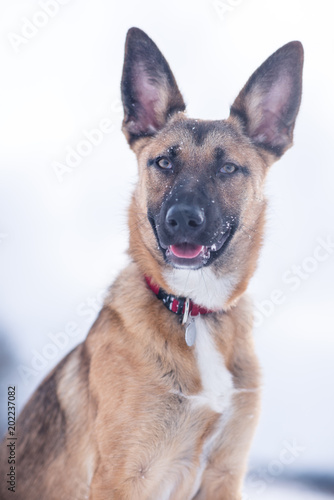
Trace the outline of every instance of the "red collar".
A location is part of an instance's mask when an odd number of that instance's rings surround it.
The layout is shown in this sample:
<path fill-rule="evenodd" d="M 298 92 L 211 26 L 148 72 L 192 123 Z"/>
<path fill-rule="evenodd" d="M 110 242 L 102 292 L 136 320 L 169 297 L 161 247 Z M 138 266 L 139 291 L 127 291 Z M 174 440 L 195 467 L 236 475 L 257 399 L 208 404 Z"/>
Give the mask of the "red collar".
<path fill-rule="evenodd" d="M 170 311 L 178 315 L 183 315 L 182 323 L 185 323 L 187 320 L 189 315 L 193 317 L 199 315 L 199 314 L 203 315 L 215 312 L 219 312 L 197 305 L 192 300 L 184 297 L 179 297 L 169 294 L 157 285 L 153 283 L 151 278 L 145 275 L 145 279 L 148 286 Z"/>

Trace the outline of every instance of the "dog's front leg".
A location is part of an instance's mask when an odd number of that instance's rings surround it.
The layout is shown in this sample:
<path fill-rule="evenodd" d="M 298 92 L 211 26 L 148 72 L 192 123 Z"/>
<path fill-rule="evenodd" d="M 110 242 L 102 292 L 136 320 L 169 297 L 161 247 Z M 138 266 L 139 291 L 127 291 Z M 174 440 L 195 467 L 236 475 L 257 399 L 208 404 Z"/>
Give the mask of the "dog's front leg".
<path fill-rule="evenodd" d="M 243 473 L 241 479 L 235 481 L 230 478 L 221 480 L 219 481 L 215 480 L 215 482 L 210 484 L 204 481 L 200 489 L 193 499 L 194 500 L 242 500 L 241 486 Z"/>
<path fill-rule="evenodd" d="M 260 391 L 257 389 L 243 389 L 235 396 L 233 416 L 225 428 L 220 439 L 218 444 L 209 458 L 207 466 L 203 474 L 201 485 L 197 494 L 195 495 L 194 500 L 241 500 L 244 477 L 246 472 L 248 453 L 257 422 L 258 409 L 260 400 Z"/>

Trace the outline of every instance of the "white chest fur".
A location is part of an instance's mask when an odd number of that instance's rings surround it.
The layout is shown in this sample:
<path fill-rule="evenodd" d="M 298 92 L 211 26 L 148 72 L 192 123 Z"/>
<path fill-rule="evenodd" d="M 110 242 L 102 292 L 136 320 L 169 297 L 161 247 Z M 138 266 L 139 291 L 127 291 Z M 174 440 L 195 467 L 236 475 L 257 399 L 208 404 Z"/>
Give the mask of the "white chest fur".
<path fill-rule="evenodd" d="M 208 266 L 197 270 L 179 269 L 169 269 L 165 271 L 164 276 L 165 280 L 176 295 L 190 297 L 196 303 L 211 309 L 221 309 L 229 298 L 236 284 L 239 280 L 237 274 L 230 273 L 218 278 Z"/>
<path fill-rule="evenodd" d="M 203 388 L 201 393 L 197 397 L 202 404 L 206 404 L 213 410 L 218 413 L 224 413 L 229 412 L 231 406 L 234 389 L 232 376 L 230 372 L 226 367 L 224 359 L 221 353 L 217 349 L 214 339 L 207 326 L 205 319 L 199 317 L 195 319 L 196 325 L 196 333 L 195 354 L 202 383 Z"/>
<path fill-rule="evenodd" d="M 193 397 L 195 405 L 206 405 L 214 411 L 221 414 L 219 424 L 214 434 L 208 437 L 203 446 L 196 479 L 194 485 L 193 494 L 195 494 L 200 485 L 207 461 L 215 442 L 217 438 L 223 431 L 226 424 L 232 413 L 232 399 L 235 391 L 232 376 L 225 364 L 224 358 L 217 348 L 214 339 L 207 326 L 205 320 L 200 317 L 195 319 L 196 323 L 197 336 L 195 347 L 195 354 L 197 361 L 203 387 L 202 392 L 198 395 Z"/>
<path fill-rule="evenodd" d="M 176 392 L 179 396 L 187 399 L 190 404 L 189 410 L 198 413 L 199 408 L 212 410 L 220 415 L 218 422 L 213 433 L 209 435 L 203 444 L 198 463 L 196 460 L 196 476 L 191 479 L 192 488 L 186 499 L 191 500 L 197 492 L 200 487 L 204 471 L 214 447 L 217 439 L 224 431 L 225 426 L 232 414 L 233 406 L 233 395 L 236 391 L 233 384 L 232 375 L 226 367 L 225 361 L 222 354 L 218 350 L 213 336 L 208 327 L 206 319 L 199 316 L 195 318 L 196 330 L 197 330 L 196 341 L 193 348 L 202 384 L 202 389 L 197 395 L 185 395 L 184 393 Z M 186 478 L 190 471 L 194 472 L 194 463 L 187 465 L 186 470 L 175 472 L 164 487 L 163 491 L 159 491 L 158 497 L 165 500 L 169 499 L 179 486 L 180 482 L 182 482 L 181 477 Z M 179 478 L 176 484 L 175 480 L 179 473 Z"/>

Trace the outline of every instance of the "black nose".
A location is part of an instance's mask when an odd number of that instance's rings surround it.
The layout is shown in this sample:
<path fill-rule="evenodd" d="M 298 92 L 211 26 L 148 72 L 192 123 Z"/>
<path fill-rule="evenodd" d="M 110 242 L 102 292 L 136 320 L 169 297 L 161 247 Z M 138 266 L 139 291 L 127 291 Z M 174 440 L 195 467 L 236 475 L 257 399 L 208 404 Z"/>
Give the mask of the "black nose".
<path fill-rule="evenodd" d="M 202 227 L 205 221 L 205 217 L 204 212 L 199 206 L 190 205 L 185 203 L 177 203 L 170 207 L 167 212 L 166 217 L 166 223 L 168 228 L 170 232 L 174 233 L 174 234 L 178 232 L 192 234 Z"/>

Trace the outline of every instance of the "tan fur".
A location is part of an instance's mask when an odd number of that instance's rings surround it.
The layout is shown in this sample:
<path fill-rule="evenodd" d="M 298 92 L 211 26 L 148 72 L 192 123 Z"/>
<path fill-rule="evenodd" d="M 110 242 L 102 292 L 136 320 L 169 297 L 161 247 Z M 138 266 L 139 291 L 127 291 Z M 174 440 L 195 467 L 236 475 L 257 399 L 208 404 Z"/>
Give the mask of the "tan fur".
<path fill-rule="evenodd" d="M 255 268 L 262 240 L 266 203 L 262 192 L 268 167 L 277 157 L 273 152 L 253 145 L 239 118 L 234 114 L 220 126 L 211 130 L 197 144 L 187 124 L 189 119 L 182 111 L 182 98 L 176 89 L 174 101 L 164 76 L 159 75 L 163 80 L 160 100 L 155 106 L 159 129 L 149 136 L 134 137 L 142 124 L 125 112 L 124 131 L 138 159 L 139 179 L 129 207 L 130 263 L 120 274 L 110 289 L 102 309 L 86 340 L 67 356 L 44 381 L 27 404 L 18 420 L 17 477 L 15 500 L 240 500 L 250 443 L 258 419 L 260 395 L 260 374 L 253 347 L 251 306 L 244 293 Z M 234 177 L 222 186 L 212 203 L 218 202 L 240 215 L 239 228 L 222 256 L 210 265 L 213 279 L 229 287 L 217 311 L 200 318 L 212 345 L 210 355 L 222 362 L 220 368 L 226 380 L 219 395 L 228 406 L 220 412 L 210 405 L 206 376 L 200 369 L 200 352 L 186 344 L 184 327 L 177 316 L 169 311 L 147 286 L 144 274 L 169 293 L 176 294 L 170 283 L 173 270 L 164 258 L 148 218 L 148 208 L 161 206 L 173 187 L 173 177 L 162 174 L 157 168 L 147 168 L 148 160 L 166 153 L 171 146 L 178 145 L 183 177 L 190 192 L 206 177 L 215 149 L 222 144 L 226 153 L 235 163 L 249 167 L 251 175 Z M 6 477 L 1 474 L 0 499 L 14 498 L 7 490 Z M 234 105 L 241 108 L 249 98 L 244 89 Z M 6 470 L 6 450 L 2 445 L 2 470 Z M 164 117 L 165 106 L 181 109 Z M 208 122 L 191 120 L 192 129 Z M 147 124 L 150 114 L 140 119 Z M 175 87 L 175 80 L 169 76 L 169 82 Z M 260 122 L 257 115 L 255 129 Z"/>

